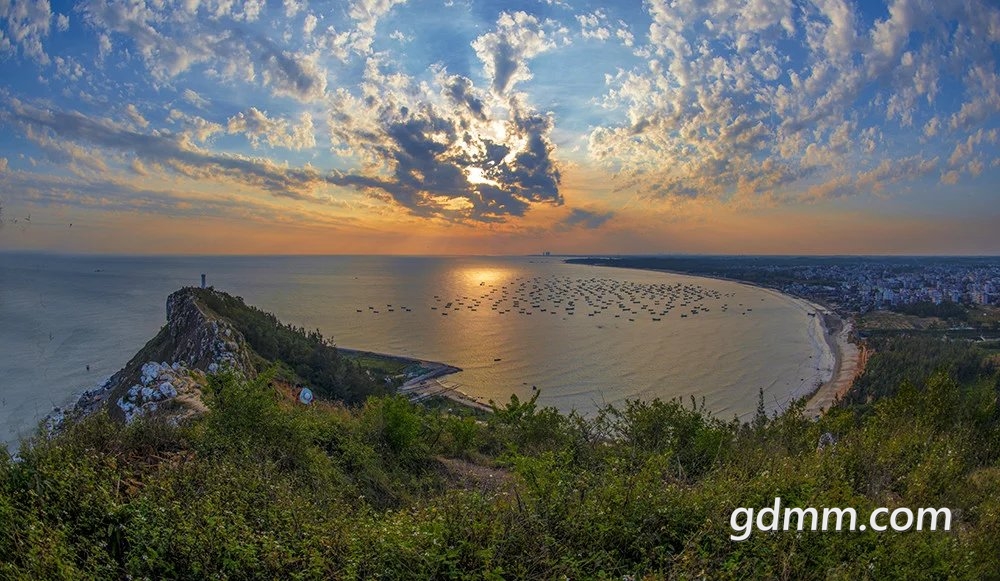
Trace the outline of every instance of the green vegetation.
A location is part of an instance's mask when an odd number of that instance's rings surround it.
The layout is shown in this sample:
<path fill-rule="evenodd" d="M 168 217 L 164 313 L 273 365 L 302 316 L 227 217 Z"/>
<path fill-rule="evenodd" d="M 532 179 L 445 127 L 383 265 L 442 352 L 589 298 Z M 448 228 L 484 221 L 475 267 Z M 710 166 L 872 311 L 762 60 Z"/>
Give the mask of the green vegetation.
<path fill-rule="evenodd" d="M 400 358 L 391 356 L 368 353 L 362 353 L 354 354 L 341 352 L 347 359 L 353 362 L 363 369 L 368 370 L 379 376 L 392 377 L 406 373 L 413 364 Z"/>
<path fill-rule="evenodd" d="M 998 365 L 993 353 L 986 346 L 965 341 L 947 341 L 936 337 L 918 334 L 914 335 L 876 335 L 867 340 L 868 346 L 874 351 L 863 372 L 857 379 L 847 397 L 847 402 L 857 404 L 892 395 L 909 384 L 920 384 L 925 382 L 936 372 L 943 373 L 954 381 L 963 385 L 973 384 L 979 381 L 990 381 L 997 373 Z"/>
<path fill-rule="evenodd" d="M 944 301 L 938 304 L 927 301 L 922 301 L 916 303 L 896 306 L 893 310 L 897 312 L 918 317 L 934 317 L 956 321 L 964 322 L 969 319 L 969 308 L 957 303 L 949 301 Z"/>
<path fill-rule="evenodd" d="M 100 413 L 73 426 L 61 436 L 22 447 L 20 462 L 0 457 L 0 578 L 354 579 L 445 578 L 495 579 L 692 578 L 871 579 L 990 578 L 1000 571 L 1000 410 L 997 405 L 998 378 L 982 369 L 973 378 L 940 371 L 901 382 L 894 392 L 870 403 L 836 408 L 815 423 L 801 418 L 797 407 L 776 418 L 758 417 L 746 425 L 712 418 L 703 408 L 675 401 L 631 402 L 587 419 L 514 398 L 483 420 L 423 408 L 398 397 L 372 397 L 359 407 L 293 405 L 269 388 L 267 374 L 252 383 L 232 375 L 213 376 L 206 395 L 210 413 L 179 428 L 154 419 L 123 427 Z M 744 542 L 730 541 L 729 516 L 734 508 L 770 506 L 777 495 L 786 506 L 855 507 L 862 516 L 875 507 L 949 507 L 954 514 L 951 532 L 755 532 Z M 827 431 L 838 441 L 820 451 L 816 444 Z"/>
<path fill-rule="evenodd" d="M 196 296 L 198 301 L 217 315 L 231 322 L 238 331 L 242 333 L 253 350 L 261 359 L 257 367 L 268 365 L 272 362 L 281 362 L 290 373 L 289 377 L 299 379 L 309 384 L 318 395 L 352 404 L 360 404 L 369 396 L 386 393 L 385 382 L 380 380 L 382 375 L 364 369 L 356 362 L 342 356 L 334 346 L 323 337 L 319 330 L 310 331 L 280 322 L 275 316 L 256 307 L 245 304 L 242 298 L 210 289 L 190 289 Z"/>

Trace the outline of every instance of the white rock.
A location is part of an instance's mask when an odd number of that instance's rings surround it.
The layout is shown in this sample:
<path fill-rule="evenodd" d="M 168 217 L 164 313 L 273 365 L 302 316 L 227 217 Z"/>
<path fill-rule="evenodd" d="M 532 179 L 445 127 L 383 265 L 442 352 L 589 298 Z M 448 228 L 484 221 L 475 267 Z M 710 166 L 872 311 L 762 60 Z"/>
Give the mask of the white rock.
<path fill-rule="evenodd" d="M 163 397 L 167 399 L 177 397 L 177 391 L 175 387 L 169 382 L 165 382 L 159 386 L 159 390 Z"/>
<path fill-rule="evenodd" d="M 143 385 L 147 385 L 155 380 L 161 371 L 160 365 L 155 362 L 150 362 L 143 365 L 142 370 L 142 381 Z"/>

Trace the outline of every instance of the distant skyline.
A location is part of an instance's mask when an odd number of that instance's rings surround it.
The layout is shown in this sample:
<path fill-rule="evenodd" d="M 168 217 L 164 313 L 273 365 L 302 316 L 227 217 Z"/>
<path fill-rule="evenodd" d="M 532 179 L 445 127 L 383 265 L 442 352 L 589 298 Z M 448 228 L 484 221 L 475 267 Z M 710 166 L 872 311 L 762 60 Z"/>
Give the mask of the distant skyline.
<path fill-rule="evenodd" d="M 505 2 L 372 0 L 329 2 L 298 0 L 92 0 L 86 1 L 0 0 L 0 250 L 181 254 L 587 254 L 999 254 L 1000 234 L 1000 6 L 990 0 L 873 2 L 768 0 L 605 3 L 542 0 Z"/>

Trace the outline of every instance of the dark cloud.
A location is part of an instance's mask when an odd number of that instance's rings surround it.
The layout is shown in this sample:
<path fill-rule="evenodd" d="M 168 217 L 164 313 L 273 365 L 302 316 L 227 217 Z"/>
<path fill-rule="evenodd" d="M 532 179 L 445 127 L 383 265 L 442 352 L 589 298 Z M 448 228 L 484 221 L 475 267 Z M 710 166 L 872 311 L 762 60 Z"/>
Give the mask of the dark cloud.
<path fill-rule="evenodd" d="M 512 216 L 523 216 L 534 203 L 563 204 L 559 190 L 560 172 L 552 157 L 553 147 L 549 137 L 553 127 L 549 116 L 524 111 L 518 103 L 507 104 L 508 119 L 491 119 L 485 99 L 465 77 L 441 75 L 438 80 L 443 95 L 453 107 L 439 108 L 425 100 L 409 106 L 401 105 L 391 95 L 383 96 L 384 102 L 372 97 L 364 102 L 368 114 L 378 119 L 377 131 L 372 132 L 370 124 L 357 128 L 351 111 L 335 112 L 335 133 L 354 147 L 377 159 L 380 166 L 390 168 L 391 177 L 336 176 L 330 179 L 338 184 L 379 190 L 418 216 L 446 218 L 454 221 L 501 222 Z M 503 124 L 502 141 L 492 133 L 498 121 Z"/>
<path fill-rule="evenodd" d="M 258 65 L 263 70 L 264 84 L 270 86 L 275 93 L 294 97 L 307 102 L 320 97 L 325 93 L 327 83 L 325 74 L 310 60 L 303 55 L 283 51 L 271 41 L 265 37 L 259 35 L 253 38 L 250 46 L 255 47 L 259 55 Z"/>
<path fill-rule="evenodd" d="M 456 75 L 447 78 L 444 84 L 445 93 L 454 104 L 465 106 L 478 120 L 486 120 L 486 115 L 484 103 L 481 99 L 474 95 L 472 91 L 473 87 L 471 80 L 467 78 Z"/>
<path fill-rule="evenodd" d="M 525 116 L 516 115 L 513 124 L 527 141 L 525 149 L 516 155 L 513 164 L 505 164 L 501 166 L 509 183 L 515 184 L 534 201 L 542 201 L 549 197 L 561 199 L 558 195 L 558 186 L 561 176 L 551 157 L 553 147 L 546 136 L 552 131 L 551 117 L 533 114 Z"/>
<path fill-rule="evenodd" d="M 265 160 L 210 152 L 196 148 L 181 137 L 165 132 L 140 133 L 104 120 L 90 118 L 79 113 L 42 109 L 12 99 L 7 111 L 0 113 L 3 117 L 23 126 L 26 132 L 44 130 L 54 136 L 68 141 L 85 143 L 102 148 L 134 154 L 139 159 L 162 165 L 189 177 L 200 178 L 226 178 L 265 190 L 275 195 L 300 199 L 311 199 L 310 190 L 328 180 L 314 170 L 281 167 Z"/>
<path fill-rule="evenodd" d="M 286 207 L 279 213 L 266 204 L 233 195 L 216 196 L 210 199 L 176 190 L 166 191 L 138 187 L 127 182 L 102 177 L 82 178 L 57 176 L 25 172 L 17 172 L 0 181 L 0 193 L 20 202 L 42 207 L 63 207 L 118 212 L 142 212 L 174 217 L 187 217 L 194 218 L 208 216 L 223 218 L 231 217 L 270 224 L 277 222 L 321 222 L 335 226 L 355 223 L 353 218 L 318 216 L 313 212 L 306 214 Z"/>
<path fill-rule="evenodd" d="M 580 227 L 590 229 L 598 228 L 614 217 L 614 213 L 609 211 L 605 212 L 594 211 L 577 208 L 573 208 L 567 217 L 562 220 L 560 224 L 566 228 Z"/>
<path fill-rule="evenodd" d="M 520 62 L 520 56 L 518 52 L 510 43 L 503 39 L 497 43 L 492 54 L 492 62 L 494 74 L 492 89 L 498 94 L 505 94 L 511 85 L 515 74 L 518 70 Z"/>

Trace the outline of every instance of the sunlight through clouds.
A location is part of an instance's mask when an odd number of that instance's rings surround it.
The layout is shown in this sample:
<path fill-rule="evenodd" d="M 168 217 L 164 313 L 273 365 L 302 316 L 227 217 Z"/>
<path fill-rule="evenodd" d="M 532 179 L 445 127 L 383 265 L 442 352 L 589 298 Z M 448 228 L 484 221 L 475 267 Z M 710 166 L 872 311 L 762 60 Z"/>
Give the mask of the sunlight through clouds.
<path fill-rule="evenodd" d="M 568 245 L 646 240 L 650 233 L 627 230 L 654 215 L 690 221 L 675 209 L 699 207 L 698 216 L 725 238 L 729 212 L 877 212 L 887 220 L 943 214 L 955 223 L 980 217 L 994 205 L 1000 168 L 1000 7 L 989 1 L 890 0 L 879 4 L 846 0 L 649 1 L 640 4 L 504 3 L 495 1 L 355 0 L 339 3 L 245 0 L 80 0 L 68 5 L 41 0 L 0 0 L 0 160 L 0 196 L 8 208 L 37 208 L 86 202 L 101 179 L 125 206 L 130 190 L 163 198 L 135 210 L 196 221 L 198 205 L 178 207 L 194 184 L 255 204 L 269 198 L 269 212 L 282 213 L 282 200 L 294 201 L 297 218 L 318 223 L 353 212 L 352 223 L 378 230 L 392 229 L 402 220 L 478 240 L 483 226 L 535 246 L 540 237 L 557 236 Z M 219 217 L 239 206 L 228 202 L 211 208 Z M 1000 247 L 997 236 L 983 238 L 982 247 Z M 665 231 L 656 235 L 663 245 L 676 243 Z M 177 186 L 148 188 L 147 181 Z"/>

